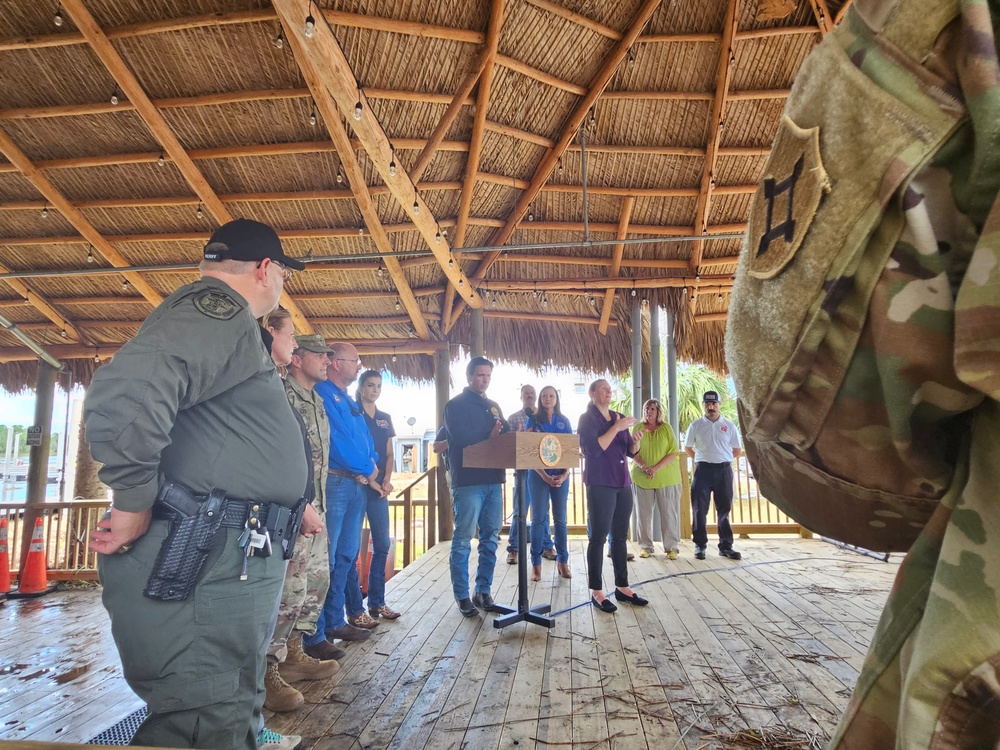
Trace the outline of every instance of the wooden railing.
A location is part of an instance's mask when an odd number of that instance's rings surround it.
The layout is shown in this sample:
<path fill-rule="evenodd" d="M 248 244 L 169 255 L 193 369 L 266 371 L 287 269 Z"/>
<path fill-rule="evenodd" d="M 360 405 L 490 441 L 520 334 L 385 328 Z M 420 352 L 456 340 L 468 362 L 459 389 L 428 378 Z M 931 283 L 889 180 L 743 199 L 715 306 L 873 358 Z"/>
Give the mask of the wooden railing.
<path fill-rule="evenodd" d="M 395 498 L 389 500 L 390 523 L 390 536 L 396 540 L 397 556 L 397 565 L 405 567 L 437 542 L 437 496 L 435 476 L 436 467 L 432 467 L 411 481 L 406 487 L 395 494 Z"/>
<path fill-rule="evenodd" d="M 89 535 L 109 506 L 108 500 L 75 500 L 66 502 L 46 503 L 40 507 L 45 545 L 47 575 L 49 580 L 97 580 L 96 559 L 97 553 L 90 548 Z M 25 511 L 25 504 L 0 504 L 0 516 L 8 521 L 8 540 L 12 575 L 16 575 L 20 564 L 22 533 Z"/>

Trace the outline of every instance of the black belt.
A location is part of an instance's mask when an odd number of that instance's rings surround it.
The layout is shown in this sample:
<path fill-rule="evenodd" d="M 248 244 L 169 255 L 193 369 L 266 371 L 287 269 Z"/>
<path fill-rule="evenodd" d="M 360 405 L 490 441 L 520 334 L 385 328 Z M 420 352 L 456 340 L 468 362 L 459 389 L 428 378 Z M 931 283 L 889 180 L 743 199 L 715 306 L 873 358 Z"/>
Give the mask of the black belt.
<path fill-rule="evenodd" d="M 277 503 L 270 503 L 254 501 L 244 501 L 227 498 L 224 508 L 223 517 L 221 524 L 222 528 L 246 528 L 248 519 L 255 517 L 260 519 L 260 526 L 274 532 L 278 530 L 274 521 L 270 527 L 265 521 L 270 517 L 275 518 L 279 515 L 271 512 L 272 506 L 287 507 Z M 175 520 L 177 515 L 174 511 L 156 502 L 152 507 L 154 519 Z M 292 507 L 288 511 L 295 511 Z"/>
<path fill-rule="evenodd" d="M 731 466 L 731 461 L 720 462 L 718 463 L 702 461 L 698 461 L 696 465 L 720 466 Z"/>
<path fill-rule="evenodd" d="M 336 469 L 328 468 L 328 474 L 351 479 L 363 485 L 368 485 L 367 477 L 364 477 L 362 482 L 362 475 L 357 474 L 347 471 Z"/>

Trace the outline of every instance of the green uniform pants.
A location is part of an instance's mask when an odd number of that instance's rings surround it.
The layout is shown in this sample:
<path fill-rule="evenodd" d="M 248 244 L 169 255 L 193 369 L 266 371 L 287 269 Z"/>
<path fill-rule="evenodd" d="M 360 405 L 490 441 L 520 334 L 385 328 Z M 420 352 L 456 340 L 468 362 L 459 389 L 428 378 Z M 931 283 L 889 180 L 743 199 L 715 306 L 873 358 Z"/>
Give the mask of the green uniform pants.
<path fill-rule="evenodd" d="M 329 587 L 330 575 L 327 534 L 325 530 L 309 538 L 300 538 L 297 542 L 294 554 L 287 567 L 275 627 L 267 652 L 273 661 L 284 662 L 287 655 L 287 642 L 294 629 L 310 637 L 316 633 L 319 615 L 322 610 Z"/>
<path fill-rule="evenodd" d="M 255 750 L 264 693 L 266 636 L 286 567 L 279 553 L 266 558 L 254 557 L 248 561 L 248 581 L 239 580 L 243 557 L 237 545 L 240 529 L 223 529 L 205 565 L 203 576 L 192 595 L 184 602 L 161 602 L 147 598 L 142 593 L 161 544 L 168 531 L 168 522 L 153 520 L 149 530 L 127 554 L 99 556 L 98 567 L 103 588 L 103 602 L 111 618 L 113 636 L 121 658 L 124 677 L 131 688 L 148 706 L 149 714 L 131 742 L 137 745 L 182 748 L 214 748 L 218 750 Z"/>

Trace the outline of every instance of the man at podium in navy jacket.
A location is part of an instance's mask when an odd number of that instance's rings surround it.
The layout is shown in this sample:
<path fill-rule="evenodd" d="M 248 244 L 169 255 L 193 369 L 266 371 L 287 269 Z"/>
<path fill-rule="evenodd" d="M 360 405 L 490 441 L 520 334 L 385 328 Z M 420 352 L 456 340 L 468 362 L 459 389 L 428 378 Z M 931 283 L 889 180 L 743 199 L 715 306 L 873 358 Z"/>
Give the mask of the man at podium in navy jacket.
<path fill-rule="evenodd" d="M 445 405 L 445 424 L 448 432 L 451 481 L 455 525 L 450 556 L 450 569 L 454 596 L 463 615 L 469 617 L 475 615 L 480 608 L 490 612 L 494 606 L 491 589 L 495 565 L 499 531 L 503 521 L 502 488 L 505 478 L 505 469 L 465 468 L 464 463 L 464 448 L 511 430 L 498 405 L 486 398 L 494 363 L 483 357 L 474 357 L 467 367 L 468 387 Z M 472 539 L 479 525 L 479 555 L 474 594 L 469 598 L 469 558 Z"/>

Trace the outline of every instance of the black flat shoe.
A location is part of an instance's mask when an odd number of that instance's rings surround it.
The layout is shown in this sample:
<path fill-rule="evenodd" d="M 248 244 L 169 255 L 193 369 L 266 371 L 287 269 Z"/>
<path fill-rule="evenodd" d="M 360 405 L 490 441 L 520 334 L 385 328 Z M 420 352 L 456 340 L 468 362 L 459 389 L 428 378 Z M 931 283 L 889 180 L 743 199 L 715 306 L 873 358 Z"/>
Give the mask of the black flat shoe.
<path fill-rule="evenodd" d="M 613 613 L 617 610 L 617 606 L 607 598 L 600 602 L 598 602 L 592 595 L 591 601 L 592 605 L 604 612 Z"/>
<path fill-rule="evenodd" d="M 616 589 L 614 595 L 617 600 L 622 602 L 626 602 L 635 606 L 646 606 L 649 602 L 634 592 L 631 596 L 627 595 Z"/>
<path fill-rule="evenodd" d="M 457 602 L 458 607 L 462 615 L 466 617 L 472 617 L 478 613 L 478 609 L 472 602 L 470 599 L 466 598 Z"/>

